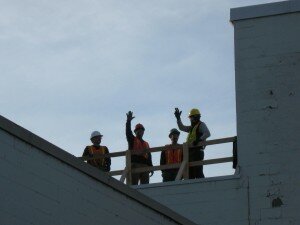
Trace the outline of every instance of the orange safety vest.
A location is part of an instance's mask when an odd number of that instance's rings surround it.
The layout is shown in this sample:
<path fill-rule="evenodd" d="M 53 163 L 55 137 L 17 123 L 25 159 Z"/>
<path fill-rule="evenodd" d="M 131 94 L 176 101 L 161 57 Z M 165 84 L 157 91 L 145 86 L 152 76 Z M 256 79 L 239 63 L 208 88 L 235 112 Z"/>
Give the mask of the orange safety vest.
<path fill-rule="evenodd" d="M 173 148 L 165 150 L 166 162 L 166 164 L 172 164 L 181 163 L 183 158 L 182 151 L 182 149 L 171 149 Z M 166 145 L 170 147 L 172 146 L 168 145 Z"/>
<path fill-rule="evenodd" d="M 139 139 L 136 137 L 134 137 L 134 142 L 132 151 L 133 150 L 137 152 L 141 152 L 142 150 L 150 148 L 149 147 L 149 146 L 148 142 L 144 141 L 143 142 Z M 147 160 L 148 156 L 148 153 L 146 153 L 143 155 Z"/>
<path fill-rule="evenodd" d="M 92 145 L 93 146 L 88 146 L 88 150 L 90 155 L 99 154 L 105 154 L 105 147 L 103 146 L 98 147 L 100 148 L 96 148 L 96 147 Z M 87 160 L 88 163 L 96 167 L 103 167 L 104 165 L 105 159 L 103 158 L 99 158 L 101 159 L 97 159 Z"/>

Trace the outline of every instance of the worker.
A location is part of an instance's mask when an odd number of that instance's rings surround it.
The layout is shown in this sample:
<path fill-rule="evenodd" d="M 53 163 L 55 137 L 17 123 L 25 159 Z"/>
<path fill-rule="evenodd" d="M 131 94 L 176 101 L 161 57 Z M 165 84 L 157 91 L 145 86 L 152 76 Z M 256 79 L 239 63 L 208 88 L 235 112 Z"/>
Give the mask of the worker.
<path fill-rule="evenodd" d="M 126 115 L 127 115 L 126 130 L 126 136 L 128 143 L 128 149 L 134 152 L 131 156 L 131 167 L 132 169 L 137 168 L 141 168 L 145 167 L 152 166 L 152 158 L 151 153 L 144 153 L 144 149 L 149 149 L 149 145 L 143 138 L 144 133 L 145 129 L 143 125 L 139 123 L 137 124 L 136 125 L 134 130 L 135 136 L 134 136 L 132 131 L 131 128 L 131 122 L 135 117 L 133 116 L 133 112 L 129 111 Z M 143 172 L 139 173 L 132 173 L 132 184 L 134 185 L 143 184 L 148 184 L 149 182 L 149 172 Z M 153 172 L 151 172 L 151 177 L 153 174 Z"/>
<path fill-rule="evenodd" d="M 174 128 L 170 130 L 169 137 L 171 140 L 171 144 L 165 146 L 166 148 L 167 149 L 161 152 L 160 165 L 164 165 L 181 163 L 183 158 L 182 147 L 178 146 L 178 141 L 180 133 L 177 129 Z M 177 169 L 170 169 L 162 170 L 162 172 L 163 182 L 172 181 L 174 181 L 177 175 L 179 168 L 175 168 Z"/>
<path fill-rule="evenodd" d="M 82 156 L 87 156 L 92 157 L 95 155 L 104 154 L 108 154 L 109 152 L 108 148 L 106 146 L 102 146 L 100 145 L 103 135 L 98 131 L 93 131 L 91 134 L 90 139 L 92 143 L 92 145 L 85 148 Z M 101 171 L 108 172 L 110 171 L 111 161 L 112 160 L 108 157 L 104 157 L 106 158 L 102 158 L 87 160 L 87 163 L 91 165 L 100 169 Z"/>
<path fill-rule="evenodd" d="M 175 110 L 174 114 L 177 120 L 177 122 L 178 126 L 181 131 L 188 132 L 188 134 L 186 142 L 189 144 L 196 146 L 201 141 L 205 141 L 209 136 L 210 138 L 210 132 L 205 123 L 200 120 L 201 116 L 201 114 L 199 110 L 195 108 L 191 109 L 188 117 L 189 117 L 191 124 L 190 126 L 185 126 L 182 122 L 180 117 L 182 112 L 177 108 L 175 108 Z M 190 148 L 189 151 L 189 162 L 204 160 L 204 147 L 202 146 L 198 148 Z M 203 167 L 202 165 L 200 166 L 189 167 L 189 178 L 191 179 L 200 178 L 204 178 Z"/>

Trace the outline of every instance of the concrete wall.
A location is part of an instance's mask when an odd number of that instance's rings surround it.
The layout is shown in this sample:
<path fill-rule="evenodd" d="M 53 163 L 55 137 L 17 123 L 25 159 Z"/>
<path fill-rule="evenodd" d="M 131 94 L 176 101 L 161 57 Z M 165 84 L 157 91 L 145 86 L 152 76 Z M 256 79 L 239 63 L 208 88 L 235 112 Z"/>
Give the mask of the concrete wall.
<path fill-rule="evenodd" d="M 62 160 L 60 160 L 8 133 L 0 128 L 0 225 L 48 225 L 63 225 L 70 224 L 75 225 L 92 224 L 110 225 L 115 224 L 122 225 L 143 224 L 148 225 L 167 224 L 171 225 L 178 224 L 193 224 L 187 220 L 184 222 L 176 222 L 177 215 L 171 213 L 167 215 L 163 213 L 164 208 L 150 202 L 153 206 L 148 206 L 147 197 L 141 202 L 133 198 L 142 198 L 138 192 L 105 175 L 98 179 L 103 179 L 103 183 L 88 175 L 88 170 L 98 173 L 98 171 L 90 166 L 83 163 L 64 152 L 59 153 L 68 155 L 72 160 L 65 160 L 70 163 L 73 159 L 74 163 L 82 164 L 83 171 L 78 170 Z M 30 140 L 37 138 L 28 132 L 18 128 L 17 133 Z M 118 190 L 118 183 L 124 192 L 128 192 L 127 195 Z M 49 145 L 42 140 L 38 139 L 41 145 Z M 4 119 L 2 117 L 0 121 L 1 126 Z M 3 122 L 10 125 L 9 122 L 5 121 Z M 11 129 L 14 133 L 16 129 Z M 117 185 L 112 185 L 115 181 Z"/>
<path fill-rule="evenodd" d="M 300 153 L 300 46 L 300 12 L 283 14 L 257 18 L 251 18 L 234 21 L 235 37 L 236 88 L 237 112 L 237 125 L 239 162 L 243 176 L 249 177 L 250 197 L 250 224 L 256 225 L 265 224 L 292 224 L 296 225 L 300 224 L 299 206 L 300 198 L 300 169 L 299 165 Z"/>
<path fill-rule="evenodd" d="M 200 224 L 279 225 L 300 225 L 299 203 L 300 199 L 300 168 L 299 164 L 300 154 L 300 26 L 300 1 L 287 1 L 284 2 L 234 9 L 231 12 L 235 35 L 235 54 L 238 152 L 239 174 L 240 178 L 210 180 L 206 179 L 196 181 L 186 182 L 138 187 L 141 192 L 150 196 Z"/>
<path fill-rule="evenodd" d="M 248 184 L 247 179 L 242 179 L 238 176 L 229 176 L 225 177 L 221 177 L 196 180 L 191 180 L 158 184 L 140 186 L 136 188 L 143 193 L 164 204 L 198 224 L 207 225 L 248 225 Z"/>

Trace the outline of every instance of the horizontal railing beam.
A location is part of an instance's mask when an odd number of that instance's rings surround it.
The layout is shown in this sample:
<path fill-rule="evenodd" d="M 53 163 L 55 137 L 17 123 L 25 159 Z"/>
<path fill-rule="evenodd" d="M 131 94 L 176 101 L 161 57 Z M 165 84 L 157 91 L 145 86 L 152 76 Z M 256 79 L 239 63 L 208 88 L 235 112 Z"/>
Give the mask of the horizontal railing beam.
<path fill-rule="evenodd" d="M 132 173 L 137 173 L 146 172 L 162 170 L 172 169 L 176 169 L 180 167 L 181 163 L 176 163 L 178 164 L 172 164 L 164 165 L 149 167 L 133 168 L 132 169 Z"/>
<path fill-rule="evenodd" d="M 207 160 L 199 161 L 190 162 L 189 165 L 191 167 L 203 165 L 215 164 L 222 163 L 231 162 L 233 161 L 233 157 L 224 157 L 226 158 L 211 159 Z"/>
<path fill-rule="evenodd" d="M 172 164 L 157 166 L 150 167 L 134 168 L 132 169 L 132 173 L 138 173 L 154 171 L 172 169 L 176 169 L 180 168 L 181 164 L 182 163 L 178 163 L 176 164 Z M 212 159 L 200 161 L 189 162 L 189 167 L 191 167 L 203 165 L 216 164 L 221 163 L 232 162 L 233 158 L 234 157 L 226 157 L 224 158 Z M 112 176 L 121 175 L 123 171 L 124 170 L 118 170 L 116 171 L 108 172 L 108 174 Z"/>
<path fill-rule="evenodd" d="M 175 169 L 180 167 L 181 163 L 176 163 L 178 164 L 173 164 L 157 166 L 149 167 L 136 168 L 132 169 L 132 173 L 148 172 L 153 171 L 164 170 L 171 169 Z M 112 176 L 122 175 L 122 174 L 124 170 L 118 170 L 114 171 L 108 172 L 106 173 Z"/>
<path fill-rule="evenodd" d="M 105 154 L 93 154 L 95 155 L 91 157 L 89 156 L 78 157 L 78 159 L 84 160 L 84 161 L 88 160 L 99 159 L 112 157 L 116 157 L 125 156 L 126 152 L 127 151 L 119 151 L 121 152 L 116 152 Z"/>
<path fill-rule="evenodd" d="M 182 148 L 183 145 L 182 144 L 179 144 L 175 145 L 171 145 L 159 147 L 155 147 L 143 150 L 143 153 L 146 153 L 151 152 L 151 153 L 155 152 L 159 152 L 164 151 L 170 148 L 174 149 L 175 147 L 175 149 L 180 148 Z"/>
<path fill-rule="evenodd" d="M 199 144 L 195 146 L 191 145 L 189 145 L 189 148 L 196 148 L 204 146 L 219 144 L 227 143 L 236 141 L 236 136 L 235 136 L 233 137 L 232 137 L 217 139 L 199 142 Z M 105 154 L 96 154 L 92 157 L 88 156 L 79 157 L 77 158 L 85 161 L 87 160 L 98 159 L 99 159 L 107 157 L 116 157 L 125 156 L 126 152 L 127 151 L 119 151 L 121 152 L 116 152 Z M 182 148 L 183 146 L 182 144 L 178 144 L 178 145 L 169 146 L 155 147 L 147 149 L 144 150 L 140 152 L 136 152 L 132 151 L 131 153 L 134 154 L 141 155 L 145 153 L 152 152 L 150 153 L 164 151 L 171 147 L 174 148 Z"/>
<path fill-rule="evenodd" d="M 122 175 L 122 174 L 124 170 L 118 170 L 114 171 L 108 172 L 106 173 L 111 176 L 115 176 Z"/>
<path fill-rule="evenodd" d="M 200 143 L 197 146 L 189 145 L 189 148 L 196 148 L 198 147 L 211 145 L 220 144 L 234 142 L 236 140 L 236 136 L 232 137 L 224 138 L 211 140 L 198 142 Z"/>

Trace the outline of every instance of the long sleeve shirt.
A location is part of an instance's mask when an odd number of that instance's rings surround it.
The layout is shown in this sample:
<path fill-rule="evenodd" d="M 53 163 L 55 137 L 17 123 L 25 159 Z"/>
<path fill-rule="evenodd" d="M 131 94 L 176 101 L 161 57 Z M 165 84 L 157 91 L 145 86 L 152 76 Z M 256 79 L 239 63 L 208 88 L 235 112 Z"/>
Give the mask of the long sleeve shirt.
<path fill-rule="evenodd" d="M 210 132 L 205 123 L 201 121 L 198 131 L 199 135 L 200 135 L 199 140 L 200 141 L 204 141 L 209 137 L 211 136 Z M 183 125 L 182 121 L 181 120 L 180 118 L 178 121 L 177 119 L 178 128 L 182 131 L 189 133 L 191 131 L 192 127 L 193 126 L 187 126 Z"/>
<path fill-rule="evenodd" d="M 151 153 L 147 153 L 147 158 L 141 155 L 131 155 L 131 159 L 132 163 L 137 163 L 146 164 L 150 166 L 153 166 L 152 161 L 152 157 Z M 134 136 L 132 131 L 131 128 L 131 123 L 132 122 L 128 121 L 126 123 L 126 136 L 128 144 L 128 149 L 133 150 L 134 144 L 134 140 L 135 136 Z M 143 139 L 139 139 L 143 142 L 145 141 Z"/>

